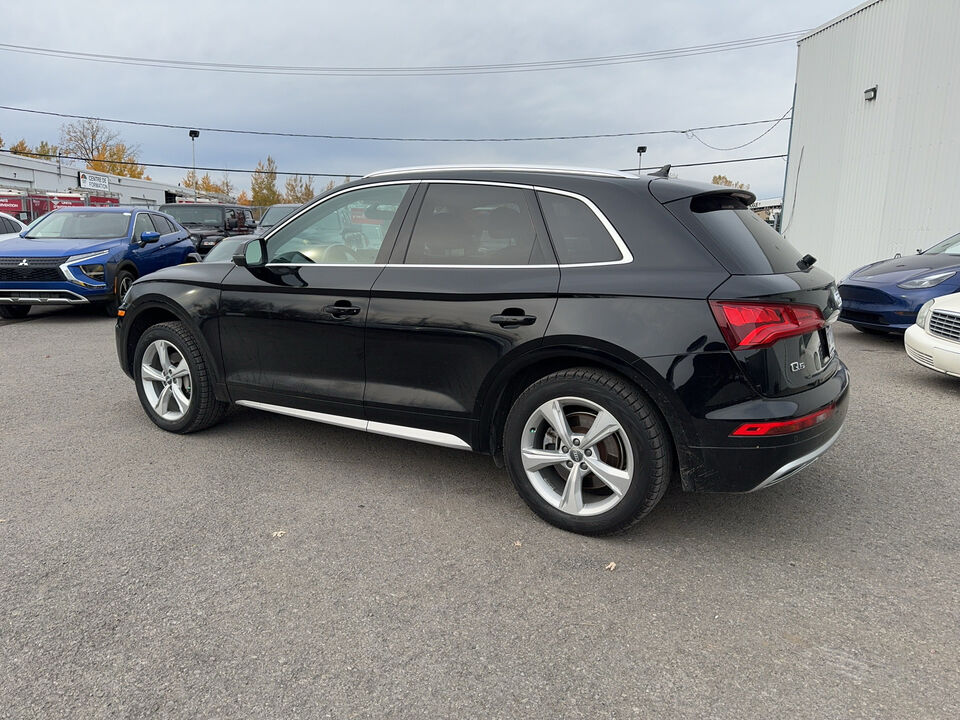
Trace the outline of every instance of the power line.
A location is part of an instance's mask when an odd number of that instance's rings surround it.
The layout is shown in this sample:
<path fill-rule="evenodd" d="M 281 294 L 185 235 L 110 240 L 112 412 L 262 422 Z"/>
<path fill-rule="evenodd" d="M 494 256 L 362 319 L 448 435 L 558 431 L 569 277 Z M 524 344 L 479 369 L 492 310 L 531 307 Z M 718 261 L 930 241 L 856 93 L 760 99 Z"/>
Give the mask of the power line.
<path fill-rule="evenodd" d="M 744 158 L 718 160 L 706 162 L 679 164 L 672 164 L 671 167 L 691 167 L 746 162 L 770 159 L 779 159 L 787 157 L 786 154 L 759 156 Z M 321 173 L 282 171 L 277 170 L 276 175 L 297 175 L 305 177 L 360 177 L 365 173 Z M 148 167 L 181 169 L 190 170 L 193 166 L 186 165 L 166 164 L 146 162 L 117 161 L 110 164 L 125 165 L 136 165 Z M 23 153 L 25 157 L 35 157 L 55 158 L 93 162 L 98 160 L 85 157 L 48 154 L 30 152 L 29 154 Z M 215 167 L 197 167 L 196 171 L 251 174 L 258 170 Z M 21 155 L 9 149 L 0 149 L 0 153 Z M 659 165 L 640 168 L 640 171 L 658 169 Z M 620 169 L 620 172 L 634 172 L 635 168 Z"/>
<path fill-rule="evenodd" d="M 466 138 L 408 137 L 384 136 L 363 136 L 252 130 L 231 129 L 141 121 L 126 120 L 55 112 L 0 105 L 0 110 L 4 110 L 69 119 L 87 120 L 115 124 L 182 130 L 199 130 L 205 132 L 264 136 L 357 141 L 412 142 L 433 143 L 475 143 L 488 142 L 492 143 L 574 140 L 643 136 L 669 134 L 683 134 L 690 135 L 699 131 L 749 126 L 774 123 L 774 127 L 785 118 L 789 111 L 779 118 L 685 128 L 644 131 L 546 136 Z"/>
<path fill-rule="evenodd" d="M 367 77 L 399 77 L 453 75 L 472 75 L 532 72 L 628 64 L 733 51 L 798 40 L 807 30 L 746 38 L 730 41 L 660 50 L 556 60 L 510 63 L 461 65 L 370 67 L 263 65 L 113 55 L 0 43 L 0 50 L 13 53 L 44 56 L 111 64 L 211 72 L 269 75 Z"/>
<path fill-rule="evenodd" d="M 671 168 L 692 167 L 745 162 L 772 159 L 779 159 L 786 158 L 787 154 L 773 155 L 759 156 L 744 158 L 718 160 L 705 162 L 678 164 L 670 164 Z M 661 166 L 640 167 L 639 172 L 647 170 L 659 170 Z M 620 172 L 635 172 L 635 168 L 620 169 Z"/>
<path fill-rule="evenodd" d="M 706 142 L 701 138 L 692 130 L 688 131 L 686 135 L 695 139 L 708 148 L 719 151 L 729 151 L 743 148 L 760 140 L 769 133 L 786 118 L 793 108 L 791 107 L 765 131 L 755 138 L 739 145 L 728 147 L 716 147 Z"/>

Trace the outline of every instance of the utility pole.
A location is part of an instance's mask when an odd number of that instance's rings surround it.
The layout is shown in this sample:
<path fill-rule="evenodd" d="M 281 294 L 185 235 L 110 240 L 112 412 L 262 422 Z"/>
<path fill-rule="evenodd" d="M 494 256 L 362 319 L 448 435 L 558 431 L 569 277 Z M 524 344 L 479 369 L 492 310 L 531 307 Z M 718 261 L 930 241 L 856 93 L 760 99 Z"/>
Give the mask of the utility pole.
<path fill-rule="evenodd" d="M 190 139 L 191 137 L 193 166 L 194 180 L 194 196 L 195 204 L 197 201 L 197 184 L 198 186 L 196 168 L 195 145 L 195 140 L 200 134 L 199 130 L 192 129 L 188 131 Z"/>

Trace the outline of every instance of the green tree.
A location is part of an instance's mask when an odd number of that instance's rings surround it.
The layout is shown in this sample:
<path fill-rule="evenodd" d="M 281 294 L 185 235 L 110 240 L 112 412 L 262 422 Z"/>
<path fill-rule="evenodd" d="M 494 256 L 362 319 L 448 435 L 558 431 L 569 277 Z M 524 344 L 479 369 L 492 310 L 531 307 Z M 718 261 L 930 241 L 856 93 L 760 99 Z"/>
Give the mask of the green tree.
<path fill-rule="evenodd" d="M 290 175 L 285 182 L 285 190 L 283 196 L 284 202 L 301 204 L 306 202 L 311 199 L 316 195 L 311 180 L 302 178 L 298 175 Z"/>
<path fill-rule="evenodd" d="M 43 140 L 36 147 L 34 151 L 37 157 L 49 160 L 55 158 L 59 152 L 59 147 L 55 145 L 51 145 L 47 141 Z"/>
<path fill-rule="evenodd" d="M 251 179 L 251 193 L 253 206 L 266 206 L 281 203 L 282 197 L 277 187 L 277 177 L 276 164 L 271 156 L 267 156 L 266 161 L 259 161 Z"/>

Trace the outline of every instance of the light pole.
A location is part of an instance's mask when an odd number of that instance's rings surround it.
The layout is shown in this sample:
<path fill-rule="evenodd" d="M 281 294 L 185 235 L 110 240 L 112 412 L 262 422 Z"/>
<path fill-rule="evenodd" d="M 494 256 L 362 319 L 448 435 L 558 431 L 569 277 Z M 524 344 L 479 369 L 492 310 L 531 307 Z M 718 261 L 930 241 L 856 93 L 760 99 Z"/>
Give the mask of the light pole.
<path fill-rule="evenodd" d="M 642 164 L 642 154 L 647 151 L 647 146 L 637 146 L 638 160 L 638 175 Z"/>
<path fill-rule="evenodd" d="M 196 168 L 195 145 L 195 140 L 200 134 L 199 130 L 191 129 L 189 132 L 189 137 L 191 138 L 192 150 L 194 182 L 194 196 L 195 204 L 197 201 L 197 179 Z"/>

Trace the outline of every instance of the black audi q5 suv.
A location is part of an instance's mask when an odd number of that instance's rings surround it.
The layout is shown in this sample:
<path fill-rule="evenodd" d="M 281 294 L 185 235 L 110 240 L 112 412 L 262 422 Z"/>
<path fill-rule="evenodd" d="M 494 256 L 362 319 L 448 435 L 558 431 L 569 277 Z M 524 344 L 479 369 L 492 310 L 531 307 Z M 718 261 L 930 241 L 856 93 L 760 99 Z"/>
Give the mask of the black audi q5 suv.
<path fill-rule="evenodd" d="M 163 430 L 187 434 L 219 422 L 230 403 L 364 431 L 489 454 L 507 470 L 523 500 L 542 518 L 565 530 L 596 535 L 626 529 L 654 507 L 674 477 L 687 492 L 748 492 L 779 482 L 821 456 L 838 437 L 846 413 L 849 379 L 831 338 L 840 303 L 834 280 L 747 209 L 755 197 L 747 191 L 653 176 L 566 169 L 437 167 L 379 172 L 330 190 L 294 212 L 265 235 L 245 241 L 230 262 L 185 265 L 150 274 L 134 283 L 119 311 L 115 337 L 121 367 L 132 378 L 147 416 Z"/>

